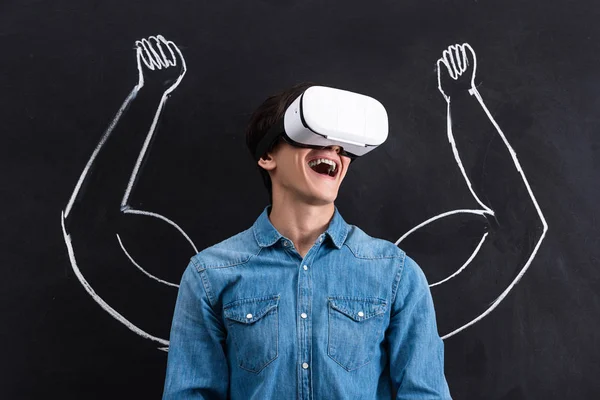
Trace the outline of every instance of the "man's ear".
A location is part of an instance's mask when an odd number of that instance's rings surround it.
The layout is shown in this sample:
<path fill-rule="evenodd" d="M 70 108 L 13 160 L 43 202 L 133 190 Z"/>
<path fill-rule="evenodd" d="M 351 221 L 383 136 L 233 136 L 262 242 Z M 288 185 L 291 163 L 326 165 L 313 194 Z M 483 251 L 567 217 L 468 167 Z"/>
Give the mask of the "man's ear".
<path fill-rule="evenodd" d="M 270 171 L 274 170 L 276 166 L 276 162 L 274 158 L 272 156 L 270 152 L 268 152 L 257 161 L 258 165 L 264 169 L 268 171 Z"/>

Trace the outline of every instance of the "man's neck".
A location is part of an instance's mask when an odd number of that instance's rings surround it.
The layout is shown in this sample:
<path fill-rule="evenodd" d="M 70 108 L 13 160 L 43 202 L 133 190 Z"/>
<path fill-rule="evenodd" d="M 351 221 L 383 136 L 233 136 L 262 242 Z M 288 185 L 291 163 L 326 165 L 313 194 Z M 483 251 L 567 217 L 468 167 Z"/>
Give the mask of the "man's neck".
<path fill-rule="evenodd" d="M 296 249 L 303 258 L 320 235 L 326 231 L 334 214 L 335 208 L 333 203 L 322 205 L 313 205 L 281 199 L 278 201 L 274 199 L 269 218 L 271 222 L 278 232 L 292 241 Z"/>

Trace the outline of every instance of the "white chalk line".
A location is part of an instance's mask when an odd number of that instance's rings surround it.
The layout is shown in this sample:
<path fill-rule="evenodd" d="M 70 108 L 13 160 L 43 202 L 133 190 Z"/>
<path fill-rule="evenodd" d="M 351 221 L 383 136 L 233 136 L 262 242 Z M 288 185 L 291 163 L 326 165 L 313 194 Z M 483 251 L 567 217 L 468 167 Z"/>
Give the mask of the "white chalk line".
<path fill-rule="evenodd" d="M 447 110 L 447 119 L 448 123 L 447 132 L 449 141 L 451 145 L 454 157 L 463 176 L 472 195 L 479 205 L 485 210 L 489 213 L 494 214 L 493 210 L 483 203 L 476 194 L 468 177 L 461 160 L 457 149 L 452 130 L 451 124 L 451 120 L 450 103 L 448 103 Z"/>
<path fill-rule="evenodd" d="M 172 41 L 168 41 L 161 35 L 148 37 L 155 42 L 155 46 L 159 48 L 160 54 L 154 50 L 147 38 L 136 42 L 136 53 L 138 73 L 138 82 L 126 98 L 97 145 L 81 174 L 65 209 L 61 214 L 63 233 L 73 271 L 84 288 L 93 299 L 108 313 L 132 331 L 142 337 L 159 343 L 163 345 L 159 350 L 168 351 L 169 341 L 152 335 L 144 331 L 128 320 L 109 305 L 96 293 L 84 277 L 76 262 L 74 251 L 69 235 L 66 230 L 65 221 L 71 211 L 76 198 L 89 171 L 99 153 L 132 100 L 136 98 L 139 91 L 145 84 L 142 63 L 151 70 L 178 66 L 175 51 L 179 54 L 182 64 L 182 71 L 176 81 L 164 92 L 141 150 L 136 161 L 121 203 L 121 211 L 125 213 L 146 215 L 160 219 L 175 227 L 193 247 L 195 252 L 198 252 L 196 247 L 189 237 L 179 226 L 169 219 L 159 214 L 132 209 L 128 205 L 130 195 L 137 178 L 141 164 L 157 125 L 159 117 L 166 101 L 170 94 L 180 83 L 187 70 L 186 63 L 180 50 Z M 117 233 L 118 239 L 122 249 L 134 265 L 148 276 L 155 280 L 166 285 L 178 287 L 178 285 L 165 281 L 150 274 L 142 268 L 128 255 Z M 163 48 L 163 44 L 167 47 L 173 60 L 168 60 Z"/>
<path fill-rule="evenodd" d="M 129 180 L 121 203 L 121 207 L 126 207 L 128 203 L 131 192 L 135 184 L 139 170 L 154 133 L 158 120 L 166 102 L 167 97 L 165 94 L 161 99 L 156 112 L 153 119 L 152 124 L 144 142 L 141 150 L 136 161 L 135 165 Z"/>
<path fill-rule="evenodd" d="M 502 131 L 485 105 L 481 96 L 474 86 L 471 90 L 472 94 L 475 96 L 486 113 L 488 117 L 502 138 L 505 145 L 508 149 L 517 170 L 521 176 L 531 199 L 534 205 L 543 226 L 543 230 L 539 239 L 530 256 L 523 267 L 513 281 L 509 285 L 491 305 L 479 316 L 457 329 L 443 336 L 443 340 L 456 334 L 479 321 L 486 316 L 497 307 L 520 280 L 528 269 L 536 255 L 548 230 L 548 225 L 528 182 L 515 152 Z"/>
<path fill-rule="evenodd" d="M 433 287 L 439 285 L 446 282 L 455 277 L 459 274 L 468 266 L 478 253 L 484 242 L 489 233 L 490 232 L 486 232 L 483 236 L 476 248 L 466 262 L 456 271 L 452 274 L 446 278 L 430 285 L 428 286 Z"/>
<path fill-rule="evenodd" d="M 78 267 L 70 237 L 66 230 L 65 223 L 65 214 L 63 210 L 61 213 L 61 224 L 64 238 L 67 248 L 72 268 L 76 276 L 84 288 L 93 299 L 107 312 L 114 318 L 120 322 L 132 331 L 142 337 L 151 340 L 160 344 L 164 347 L 169 345 L 169 341 L 155 336 L 138 327 L 127 319 L 108 304 L 97 294 L 85 278 Z"/>
<path fill-rule="evenodd" d="M 108 128 L 103 135 L 100 141 L 94 150 L 84 169 L 81 174 L 69 201 L 64 211 L 65 217 L 66 219 L 70 212 L 74 202 L 81 188 L 82 184 L 98 154 L 113 130 L 121 116 L 130 103 L 136 96 L 139 90 L 138 86 L 135 86 L 123 103 L 110 124 Z"/>
<path fill-rule="evenodd" d="M 117 238 L 122 250 L 128 258 L 132 264 L 147 276 L 156 281 L 163 284 L 174 287 L 178 288 L 180 286 L 179 285 L 163 280 L 155 276 L 148 272 L 137 263 L 131 256 L 124 246 L 121 239 L 119 234 L 116 234 Z"/>
<path fill-rule="evenodd" d="M 472 52 L 474 61 L 472 81 L 472 87 L 474 87 L 473 83 L 475 79 L 476 69 L 477 63 L 475 53 L 471 46 L 465 43 L 461 46 L 450 46 L 450 49 L 458 53 L 457 47 L 460 47 L 463 58 L 463 68 L 458 69 L 453 61 L 454 57 L 446 49 L 443 53 L 443 59 L 438 61 L 438 89 L 445 97 L 447 101 L 447 131 L 448 139 L 451 145 L 454 157 L 472 195 L 479 205 L 485 210 L 491 213 L 494 213 L 491 209 L 481 201 L 475 192 L 465 170 L 456 145 L 452 129 L 452 125 L 450 101 L 450 97 L 444 94 L 441 83 L 440 62 L 444 63 L 447 67 L 451 78 L 456 80 L 466 69 L 469 64 L 465 49 L 466 45 Z M 450 63 L 448 60 L 450 57 Z"/>
<path fill-rule="evenodd" d="M 422 227 L 435 221 L 452 215 L 462 213 L 479 215 L 483 216 L 488 215 L 495 216 L 494 212 L 490 210 L 470 209 L 458 209 L 456 210 L 448 211 L 430 218 L 416 226 L 408 231 L 395 242 L 396 247 L 397 246 L 411 234 Z"/>
<path fill-rule="evenodd" d="M 427 220 L 416 226 L 407 232 L 394 243 L 397 247 L 404 239 L 417 230 L 437 220 L 447 217 L 451 215 L 463 213 L 479 215 L 483 216 L 488 215 L 495 215 L 486 210 L 470 209 L 460 209 L 446 212 L 435 216 Z M 474 258 L 479 251 L 485 240 L 489 232 L 486 232 L 483 236 L 479 244 L 469 258 L 459 269 L 449 276 L 441 281 L 429 285 L 429 287 L 433 287 L 443 283 L 455 277 L 465 269 Z"/>
<path fill-rule="evenodd" d="M 128 207 L 124 207 L 121 211 L 126 214 L 132 214 L 148 216 L 156 218 L 162 220 L 167 223 L 171 225 L 179 231 L 185 238 L 190 244 L 194 250 L 195 254 L 199 252 L 197 248 L 189 236 L 185 232 L 181 227 L 180 227 L 173 221 L 164 216 L 157 213 L 146 211 L 134 209 Z"/>
<path fill-rule="evenodd" d="M 175 83 L 166 90 L 163 95 L 158 106 L 148 133 L 137 159 L 121 203 L 121 207 L 127 207 L 132 189 L 135 184 L 139 170 L 149 145 L 153 136 L 159 119 L 167 99 L 171 93 L 180 83 L 187 70 L 186 63 L 181 52 L 173 42 L 167 41 L 159 34 L 158 38 L 165 42 L 170 50 L 175 61 L 166 60 L 166 56 L 163 60 L 164 66 L 160 64 L 153 66 L 159 69 L 177 66 L 176 58 L 173 52 L 173 47 L 178 53 L 182 62 L 182 71 Z M 138 57 L 138 68 L 142 77 L 141 85 L 143 86 L 143 76 L 141 72 L 141 66 L 140 59 L 145 63 L 148 68 L 153 69 L 142 57 L 142 51 L 138 45 L 137 53 Z M 156 52 L 154 52 L 155 56 L 160 58 Z"/>
<path fill-rule="evenodd" d="M 450 46 L 448 50 L 444 50 L 442 59 L 438 60 L 438 88 L 447 102 L 447 133 L 453 152 L 454 157 L 474 199 L 484 208 L 480 211 L 490 215 L 494 215 L 493 211 L 481 201 L 474 191 L 464 168 L 457 149 L 452 130 L 451 107 L 450 109 L 451 98 L 444 93 L 441 82 L 441 63 L 445 65 L 451 78 L 456 80 L 467 69 L 469 62 L 466 52 L 467 48 L 473 54 L 473 74 L 471 78 L 471 88 L 468 93 L 475 96 L 482 108 L 502 139 L 510 154 L 513 162 L 525 185 L 528 193 L 542 222 L 543 231 L 528 260 L 515 278 L 503 292 L 491 304 L 486 310 L 477 317 L 458 328 L 443 336 L 442 339 L 446 339 L 458 333 L 481 320 L 497 307 L 524 275 L 536 255 L 548 229 L 548 225 L 523 171 L 516 154 L 503 132 L 489 111 L 475 85 L 475 79 L 477 63 L 477 58 L 474 50 L 467 42 L 461 45 Z M 458 275 L 473 259 L 483 244 L 488 233 L 486 233 L 475 251 L 467 262 L 450 277 Z M 443 214 L 428 220 L 409 231 L 398 240 L 397 244 L 413 232 L 423 226 L 445 215 Z M 458 60 L 454 62 L 451 51 L 462 55 L 462 63 Z"/>
<path fill-rule="evenodd" d="M 136 40 L 137 50 L 136 50 L 138 74 L 138 83 L 132 90 L 123 103 L 113 119 L 96 147 L 82 172 L 65 210 L 65 218 L 67 218 L 70 212 L 76 197 L 80 190 L 86 176 L 97 155 L 112 132 L 117 123 L 131 101 L 136 97 L 138 92 L 144 85 L 143 71 L 141 65 L 142 61 L 149 69 L 154 70 L 155 68 L 152 64 L 144 59 L 143 54 L 144 49 L 148 55 L 146 44 Z M 176 66 L 176 59 L 173 48 L 181 55 L 183 72 L 179 77 L 171 88 L 164 93 L 154 118 L 152 126 L 149 132 L 150 138 L 155 128 L 159 114 L 163 106 L 169 93 L 178 86 L 186 70 L 186 64 L 182 54 L 172 41 L 166 41 L 162 35 L 155 36 L 150 37 L 160 42 L 164 42 L 169 49 L 174 61 L 164 61 L 167 66 Z M 141 162 L 139 158 L 144 156 L 148 144 L 150 140 L 147 137 L 129 182 L 124 200 L 122 206 L 127 202 L 133 183 Z M 162 53 L 162 46 L 160 46 L 161 51 Z"/>
<path fill-rule="evenodd" d="M 157 36 L 150 36 L 147 40 L 146 38 L 136 41 L 136 47 L 141 53 L 142 60 L 149 69 L 153 70 L 156 68 L 160 69 L 172 66 L 176 66 L 176 57 L 172 47 L 171 46 L 173 43 L 166 40 L 161 34 Z M 165 45 L 168 49 L 171 56 L 171 60 L 168 59 L 164 51 Z M 156 51 L 153 47 L 157 47 L 160 51 L 160 55 Z M 154 46 L 150 43 L 149 39 L 153 40 Z"/>

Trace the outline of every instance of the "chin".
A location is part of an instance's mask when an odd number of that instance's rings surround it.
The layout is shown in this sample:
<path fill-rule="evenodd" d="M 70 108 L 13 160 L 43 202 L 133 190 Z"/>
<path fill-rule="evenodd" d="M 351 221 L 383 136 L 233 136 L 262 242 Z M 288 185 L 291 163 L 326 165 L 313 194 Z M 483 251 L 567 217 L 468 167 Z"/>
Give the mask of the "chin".
<path fill-rule="evenodd" d="M 329 196 L 326 196 L 321 193 L 317 194 L 314 194 L 307 196 L 309 204 L 322 206 L 331 204 L 335 201 L 337 197 L 337 193 L 333 194 Z"/>

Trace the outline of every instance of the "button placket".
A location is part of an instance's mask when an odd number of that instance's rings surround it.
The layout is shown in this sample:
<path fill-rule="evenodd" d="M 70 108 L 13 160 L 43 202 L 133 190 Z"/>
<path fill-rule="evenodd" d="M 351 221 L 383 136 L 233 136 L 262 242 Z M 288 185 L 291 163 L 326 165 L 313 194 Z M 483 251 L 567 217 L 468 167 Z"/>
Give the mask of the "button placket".
<path fill-rule="evenodd" d="M 314 260 L 315 255 L 318 251 L 321 245 L 317 242 L 308 252 L 300 264 L 298 280 L 298 294 L 297 311 L 300 317 L 298 326 L 299 332 L 299 359 L 300 367 L 298 371 L 299 399 L 306 400 L 312 400 L 312 374 L 308 364 L 311 363 L 312 345 L 312 323 L 311 318 L 308 318 L 311 312 L 313 296 L 312 277 L 310 266 Z"/>

